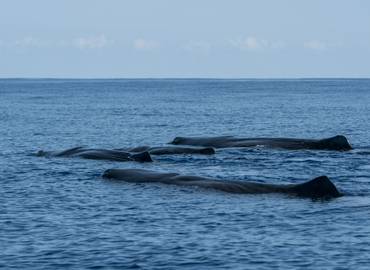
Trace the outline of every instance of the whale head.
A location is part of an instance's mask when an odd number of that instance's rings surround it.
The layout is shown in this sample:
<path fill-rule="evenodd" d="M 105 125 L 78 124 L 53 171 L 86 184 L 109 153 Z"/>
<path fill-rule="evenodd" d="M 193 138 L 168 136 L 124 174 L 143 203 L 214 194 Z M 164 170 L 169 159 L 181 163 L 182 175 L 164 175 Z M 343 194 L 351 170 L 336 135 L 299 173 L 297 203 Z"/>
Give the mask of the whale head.
<path fill-rule="evenodd" d="M 48 153 L 42 150 L 39 150 L 36 154 L 36 156 L 46 156 L 47 154 Z"/>
<path fill-rule="evenodd" d="M 184 137 L 176 137 L 173 139 L 174 140 L 169 143 L 171 144 L 175 144 L 173 145 L 182 144 L 184 141 Z"/>
<path fill-rule="evenodd" d="M 113 178 L 117 177 L 119 172 L 117 169 L 108 169 L 106 170 L 105 170 L 102 176 L 104 178 L 110 179 Z"/>

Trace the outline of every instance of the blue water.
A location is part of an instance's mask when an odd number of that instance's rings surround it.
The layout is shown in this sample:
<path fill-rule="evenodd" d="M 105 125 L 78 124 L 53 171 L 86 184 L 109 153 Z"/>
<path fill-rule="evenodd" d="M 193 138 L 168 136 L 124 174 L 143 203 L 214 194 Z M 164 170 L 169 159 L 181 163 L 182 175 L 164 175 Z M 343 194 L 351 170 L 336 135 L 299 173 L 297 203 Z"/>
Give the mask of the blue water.
<path fill-rule="evenodd" d="M 0 80 L 0 267 L 15 269 L 100 269 L 269 269 L 273 268 L 316 269 L 370 269 L 370 80 L 324 80 Z M 154 157 L 155 161 L 150 164 L 112 162 L 62 158 L 44 158 L 32 156 L 38 150 L 56 150 L 79 146 L 114 148 L 144 145 L 161 145 L 178 136 L 232 135 L 250 137 L 270 136 L 274 137 L 323 138 L 338 134 L 346 135 L 355 149 L 349 152 L 269 150 L 264 148 L 218 150 L 215 156 L 182 155 Z M 111 182 L 102 179 L 102 171 L 109 168 L 141 168 L 226 179 L 249 180 L 273 183 L 298 183 L 320 175 L 328 175 L 345 196 L 329 201 L 315 201 L 278 195 L 236 195 L 202 189 L 151 184 L 146 185 Z"/>

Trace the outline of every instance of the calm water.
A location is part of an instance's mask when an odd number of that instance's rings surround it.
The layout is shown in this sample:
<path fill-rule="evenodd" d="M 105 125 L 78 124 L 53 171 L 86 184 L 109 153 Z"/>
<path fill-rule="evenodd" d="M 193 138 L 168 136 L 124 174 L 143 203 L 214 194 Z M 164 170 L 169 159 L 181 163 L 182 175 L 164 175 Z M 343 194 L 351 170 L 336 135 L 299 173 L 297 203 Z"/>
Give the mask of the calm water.
<path fill-rule="evenodd" d="M 370 80 L 0 80 L 0 267 L 25 269 L 54 268 L 185 269 L 268 269 L 274 268 L 345 269 L 370 269 Z M 260 149 L 220 149 L 215 156 L 157 156 L 152 164 L 127 163 L 61 158 L 42 158 L 31 155 L 38 150 L 55 150 L 78 146 L 114 148 L 143 145 L 162 145 L 177 136 L 208 135 L 220 135 L 322 138 L 339 134 L 346 135 L 356 150 L 348 152 L 270 150 Z M 111 182 L 102 179 L 101 174 L 107 168 L 141 168 L 229 179 L 261 181 L 271 183 L 298 183 L 323 174 L 328 175 L 346 196 L 325 202 L 294 198 L 281 195 L 235 195 L 201 189 L 158 185 L 146 185 Z"/>

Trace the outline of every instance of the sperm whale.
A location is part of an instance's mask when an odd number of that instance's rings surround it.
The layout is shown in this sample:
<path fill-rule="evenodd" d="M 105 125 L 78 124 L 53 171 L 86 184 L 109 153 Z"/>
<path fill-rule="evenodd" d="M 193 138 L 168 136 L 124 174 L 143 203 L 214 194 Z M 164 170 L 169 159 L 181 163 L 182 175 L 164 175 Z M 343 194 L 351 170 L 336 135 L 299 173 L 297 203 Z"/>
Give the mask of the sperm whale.
<path fill-rule="evenodd" d="M 327 176 L 321 176 L 306 182 L 298 184 L 272 184 L 252 182 L 238 181 L 222 180 L 204 177 L 182 175 L 175 173 L 164 173 L 141 169 L 109 169 L 104 172 L 103 178 L 121 180 L 126 182 L 139 183 L 158 183 L 183 186 L 193 186 L 213 189 L 230 193 L 253 194 L 276 193 L 280 193 L 294 195 L 299 197 L 320 198 L 333 198 L 341 196 L 341 195 L 335 186 Z"/>
<path fill-rule="evenodd" d="M 42 150 L 37 152 L 36 156 L 55 157 L 78 157 L 88 159 L 118 161 L 124 162 L 125 161 L 150 162 L 152 161 L 150 154 L 146 151 L 138 153 L 131 153 L 123 151 L 117 150 L 98 149 L 90 148 L 78 147 L 74 147 L 76 148 L 71 148 L 66 150 L 60 151 L 44 151 Z"/>
<path fill-rule="evenodd" d="M 294 150 L 302 149 L 323 150 L 333 150 L 342 151 L 351 150 L 352 148 L 345 136 L 341 135 L 338 135 L 333 137 L 322 139 L 306 139 L 284 138 L 239 138 L 232 136 L 206 137 L 177 137 L 169 144 L 182 145 L 188 145 L 220 148 L 237 147 L 248 147 L 261 146 L 273 148 L 278 148 Z"/>

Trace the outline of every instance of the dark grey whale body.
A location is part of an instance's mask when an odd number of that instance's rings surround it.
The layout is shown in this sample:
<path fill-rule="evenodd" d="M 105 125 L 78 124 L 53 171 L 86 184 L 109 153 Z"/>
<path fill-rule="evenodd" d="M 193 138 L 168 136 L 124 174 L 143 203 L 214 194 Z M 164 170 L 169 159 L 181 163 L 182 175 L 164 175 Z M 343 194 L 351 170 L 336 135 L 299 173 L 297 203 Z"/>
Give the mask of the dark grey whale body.
<path fill-rule="evenodd" d="M 117 150 L 97 149 L 93 149 L 81 147 L 76 147 L 62 151 L 40 151 L 36 154 L 37 156 L 56 157 L 78 157 L 88 159 L 102 160 L 119 161 L 123 162 L 124 161 L 152 162 L 151 157 L 149 153 L 145 151 L 138 153 L 134 154 L 123 151 Z"/>
<path fill-rule="evenodd" d="M 193 176 L 183 176 L 176 173 L 161 173 L 153 171 L 138 169 L 109 169 L 104 172 L 103 177 L 111 179 L 122 180 L 127 182 L 140 183 L 159 183 L 184 186 L 194 186 L 213 189 L 230 193 L 253 194 L 276 193 L 290 194 L 301 197 L 316 198 L 323 198 L 327 199 L 341 196 L 334 184 L 325 176 L 318 177 L 310 181 L 299 184 L 288 184 L 284 185 L 268 184 L 252 182 L 233 181 L 221 180 L 203 177 Z"/>
<path fill-rule="evenodd" d="M 209 137 L 177 137 L 170 143 L 177 145 L 188 145 L 220 148 L 237 147 L 248 147 L 261 146 L 273 148 L 280 148 L 294 150 L 302 149 L 323 150 L 333 150 L 342 151 L 351 150 L 352 148 L 345 136 L 339 135 L 333 137 L 319 140 L 309 139 L 280 138 L 239 138 L 231 136 Z"/>
<path fill-rule="evenodd" d="M 208 155 L 215 154 L 215 152 L 214 148 L 210 147 L 186 147 L 164 146 L 152 147 L 148 146 L 138 146 L 140 147 L 118 149 L 123 150 L 129 152 L 141 152 L 146 151 L 150 153 L 152 155 L 165 155 L 184 154 L 199 154 Z"/>

